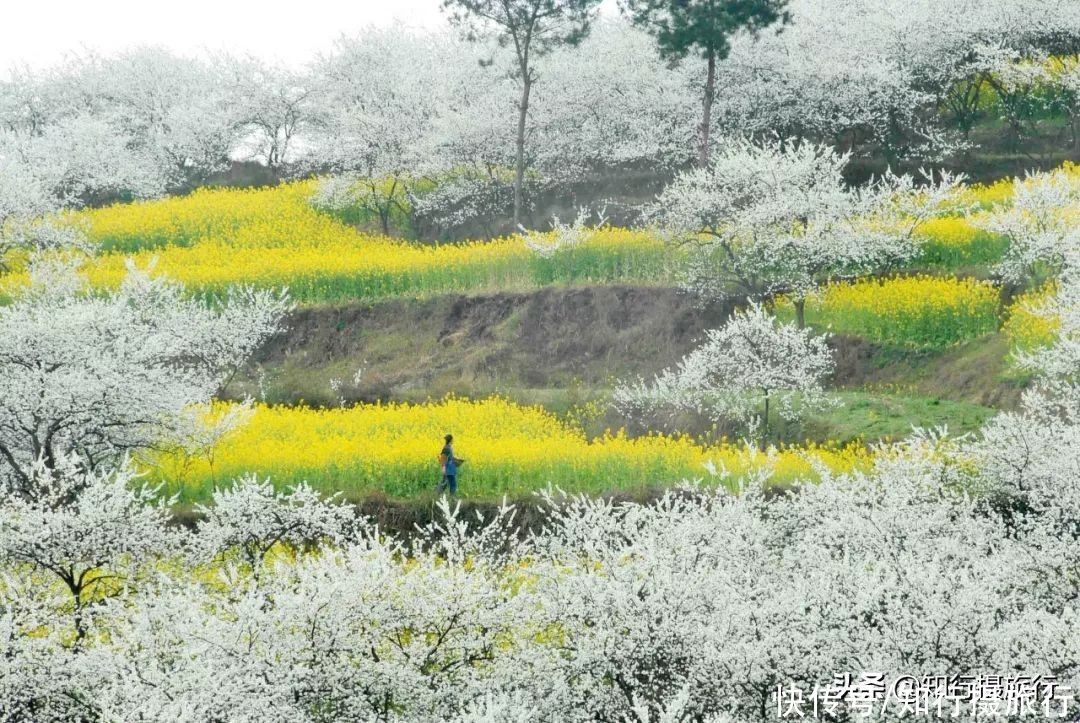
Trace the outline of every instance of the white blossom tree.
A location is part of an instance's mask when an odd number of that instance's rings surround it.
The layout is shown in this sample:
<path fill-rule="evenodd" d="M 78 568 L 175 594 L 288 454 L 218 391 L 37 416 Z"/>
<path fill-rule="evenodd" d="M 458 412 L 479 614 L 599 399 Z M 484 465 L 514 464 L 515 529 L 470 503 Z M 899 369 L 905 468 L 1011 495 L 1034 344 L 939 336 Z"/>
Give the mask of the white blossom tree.
<path fill-rule="evenodd" d="M 510 47 L 513 51 L 513 76 L 520 86 L 520 96 L 517 105 L 513 222 L 515 226 L 521 222 L 526 161 L 526 134 L 532 88 L 538 79 L 535 63 L 536 59 L 560 46 L 575 46 L 587 36 L 598 11 L 599 0 L 443 0 L 442 6 L 453 24 L 463 27 L 468 37 L 493 36 L 502 47 Z"/>
<path fill-rule="evenodd" d="M 755 40 L 735 37 L 729 58 L 718 66 L 717 124 L 720 131 L 747 133 L 773 132 L 830 143 L 861 155 L 881 154 L 890 164 L 905 160 L 936 161 L 971 148 L 965 135 L 986 110 L 988 70 L 976 49 L 994 47 L 1022 56 L 1068 46 L 1068 39 L 1080 36 L 1080 21 L 1074 5 L 1056 0 L 970 3 L 965 0 L 920 0 L 900 4 L 886 0 L 793 0 L 788 7 L 792 19 L 782 34 L 766 34 Z"/>
<path fill-rule="evenodd" d="M 338 504 L 329 504 L 305 483 L 283 492 L 275 490 L 270 481 L 250 475 L 236 479 L 230 487 L 215 489 L 209 505 L 198 504 L 195 509 L 202 518 L 197 524 L 192 546 L 197 560 L 208 562 L 235 554 L 257 582 L 260 578 L 266 557 L 277 545 L 295 548 L 322 543 L 341 543 L 355 516 L 351 508 Z"/>
<path fill-rule="evenodd" d="M 651 384 L 643 381 L 617 388 L 614 394 L 614 405 L 631 416 L 643 409 L 662 407 L 690 410 L 706 414 L 715 421 L 726 418 L 743 423 L 751 437 L 767 438 L 769 433 L 770 406 L 775 403 L 780 416 L 789 420 L 798 419 L 801 413 L 828 404 L 821 382 L 833 369 L 832 355 L 823 336 L 817 336 L 792 324 L 780 324 L 759 305 L 735 314 L 723 327 L 706 331 L 706 341 L 682 359 L 675 368 L 660 373 Z"/>
<path fill-rule="evenodd" d="M 34 174 L 28 166 L 0 143 L 0 270 L 9 270 L 9 254 L 16 249 L 38 249 L 51 247 L 50 237 L 31 232 L 34 221 L 56 210 L 59 204 L 42 178 Z"/>
<path fill-rule="evenodd" d="M 450 169 L 439 146 L 437 124 L 455 101 L 452 96 L 457 89 L 456 78 L 469 72 L 476 61 L 471 50 L 441 34 L 417 35 L 397 26 L 387 29 L 369 29 L 354 37 L 343 37 L 336 42 L 332 52 L 320 57 L 312 68 L 318 85 L 319 127 L 308 133 L 303 165 L 318 171 L 341 174 L 325 180 L 316 197 L 317 205 L 332 210 L 356 209 L 379 220 L 383 233 L 390 233 L 392 219 L 413 215 L 418 194 L 434 178 Z"/>
<path fill-rule="evenodd" d="M 297 152 L 294 148 L 298 140 L 321 124 L 320 109 L 317 99 L 318 92 L 310 75 L 271 64 L 254 57 L 227 56 L 216 58 L 212 69 L 218 76 L 230 103 L 238 135 L 248 134 L 238 140 L 231 154 L 260 161 L 275 172 L 280 172 L 283 167 L 296 160 Z"/>
<path fill-rule="evenodd" d="M 0 128 L 12 133 L 31 135 L 38 135 L 49 125 L 69 112 L 71 107 L 56 69 L 39 70 L 24 64 L 12 64 L 6 78 L 0 82 Z"/>
<path fill-rule="evenodd" d="M 523 244 L 538 256 L 542 258 L 551 258 L 561 251 L 571 250 L 579 247 L 591 238 L 596 227 L 604 226 L 605 220 L 602 212 L 592 228 L 587 225 L 591 215 L 586 209 L 580 209 L 573 223 L 564 223 L 557 217 L 552 218 L 551 231 L 545 232 L 521 228 Z"/>
<path fill-rule="evenodd" d="M 24 564 L 58 582 L 70 596 L 70 623 L 76 644 L 81 642 L 90 629 L 87 608 L 114 589 L 123 587 L 126 577 L 148 558 L 166 553 L 175 543 L 166 529 L 168 501 L 158 496 L 155 488 L 132 488 L 133 474 L 128 467 L 102 473 L 81 471 L 76 456 L 60 458 L 51 468 L 38 461 L 30 471 L 30 483 L 37 492 L 34 496 L 10 496 L 0 508 L 0 559 L 9 564 Z"/>
<path fill-rule="evenodd" d="M 1009 241 L 1005 256 L 996 270 L 1004 279 L 1016 283 L 1032 280 L 1039 282 L 1060 272 L 1070 249 L 1076 249 L 1078 241 L 1074 217 L 1080 202 L 1080 176 L 1065 169 L 1059 169 L 1048 173 L 1035 173 L 1013 180 L 1011 203 L 997 207 L 984 218 L 976 218 L 975 223 L 986 230 L 1003 236 Z"/>
<path fill-rule="evenodd" d="M 61 116 L 32 132 L 15 124 L 13 130 L 0 130 L 0 270 L 9 270 L 11 252 L 17 249 L 35 256 L 41 251 L 65 248 L 90 250 L 82 230 L 72 223 L 57 218 L 61 210 L 111 198 L 145 198 L 160 194 L 164 190 L 163 180 L 156 170 L 152 159 L 136 149 L 132 149 L 118 129 L 103 119 L 88 113 Z"/>
<path fill-rule="evenodd" d="M 688 250 L 687 287 L 705 296 L 722 297 L 743 294 L 755 299 L 777 293 L 787 293 L 794 303 L 798 325 L 803 326 L 805 300 L 822 282 L 881 269 L 917 255 L 918 245 L 912 232 L 945 203 L 961 179 L 944 173 L 939 182 L 916 188 L 912 178 L 889 175 L 866 187 L 851 190 L 844 181 L 843 170 L 850 157 L 825 146 L 775 139 L 761 142 L 733 141 L 716 150 L 708 167 L 685 171 L 667 186 L 647 212 L 651 220 L 669 238 Z"/>
<path fill-rule="evenodd" d="M 0 590 L 0 697 L 5 715 L 13 719 L 35 719 L 49 721 L 72 720 L 85 713 L 81 700 L 73 695 L 71 682 L 77 667 L 69 650 L 72 627 L 57 623 L 63 619 L 62 607 L 69 600 L 66 591 L 57 591 L 29 575 L 16 575 L 6 572 Z"/>
<path fill-rule="evenodd" d="M 88 470 L 112 463 L 123 453 L 169 441 L 171 431 L 182 422 L 187 406 L 206 402 L 260 343 L 276 332 L 289 303 L 282 294 L 236 288 L 214 305 L 185 295 L 180 285 L 131 269 L 118 291 L 97 295 L 84 294 L 71 267 L 62 266 L 44 274 L 14 302 L 0 308 L 0 332 L 6 341 L 0 353 L 0 394 L 5 402 L 0 413 L 0 476 L 7 493 L 35 497 L 31 470 L 40 459 L 50 469 L 65 455 L 76 454 Z"/>
<path fill-rule="evenodd" d="M 500 558 L 471 535 L 454 533 L 462 521 L 457 512 L 444 507 L 448 519 L 407 546 L 369 527 L 345 546 L 275 566 L 258 585 L 229 565 L 220 570 L 223 586 L 180 581 L 165 584 L 147 598 L 114 604 L 116 635 L 98 657 L 100 687 L 93 698 L 130 715 L 167 717 L 188 708 L 199 718 L 305 721 L 451 719 L 469 709 L 492 683 L 516 681 L 523 688 L 526 671 L 496 665 L 507 642 L 530 625 L 531 594 L 514 594 L 501 582 Z M 509 541 L 504 517 L 486 528 L 477 538 Z"/>
<path fill-rule="evenodd" d="M 600 19 L 579 46 L 556 50 L 537 63 L 544 82 L 537 84 L 531 112 L 531 127 L 527 149 L 533 166 L 545 177 L 572 184 L 616 169 L 640 173 L 645 169 L 659 176 L 684 166 L 693 155 L 697 117 L 701 105 L 691 82 L 689 62 L 674 64 L 662 60 L 656 52 L 655 41 L 645 32 L 619 21 Z"/>
<path fill-rule="evenodd" d="M 169 188 L 181 188 L 192 182 L 198 183 L 228 166 L 230 152 L 236 145 L 239 131 L 233 105 L 219 77 L 204 62 L 176 56 L 161 48 L 145 47 L 110 56 L 92 53 L 72 58 L 60 71 L 67 96 L 75 106 L 83 108 L 118 129 L 130 144 L 153 159 L 156 169 Z"/>
<path fill-rule="evenodd" d="M 132 147 L 116 126 L 102 118 L 87 113 L 66 117 L 50 125 L 39 135 L 16 137 L 10 150 L 32 169 L 54 198 L 65 207 L 78 206 L 88 202 L 121 198 L 128 200 L 154 197 L 164 193 L 164 177 L 155 167 L 153 159 L 144 151 Z"/>

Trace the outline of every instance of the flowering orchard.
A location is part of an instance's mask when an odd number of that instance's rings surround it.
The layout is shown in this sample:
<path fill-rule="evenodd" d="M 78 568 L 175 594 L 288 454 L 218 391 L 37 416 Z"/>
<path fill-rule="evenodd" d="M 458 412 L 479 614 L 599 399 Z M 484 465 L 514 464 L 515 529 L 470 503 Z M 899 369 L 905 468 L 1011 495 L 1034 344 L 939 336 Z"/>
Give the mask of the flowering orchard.
<path fill-rule="evenodd" d="M 439 519 L 408 542 L 399 541 L 303 489 L 279 495 L 251 478 L 213 496 L 209 516 L 192 531 L 172 529 L 127 486 L 127 477 L 86 479 L 61 465 L 58 496 L 5 504 L 0 513 L 0 550 L 7 568 L 2 595 L 5 665 L 0 687 L 8 707 L 66 721 L 86 710 L 152 719 L 309 720 L 624 720 L 656 714 L 744 721 L 771 721 L 778 687 L 812 688 L 838 671 L 873 669 L 922 676 L 941 670 L 1051 670 L 1064 685 L 1077 686 L 1080 654 L 1070 642 L 1075 582 L 1055 572 L 1076 557 L 1074 447 L 1076 423 L 1043 416 L 1034 397 L 1028 410 L 991 422 L 983 438 L 963 445 L 925 437 L 866 472 L 824 477 L 786 497 L 770 500 L 751 487 L 739 495 L 689 488 L 647 506 L 587 498 L 551 498 L 543 532 L 524 538 L 515 533 L 511 508 L 477 526 L 443 501 Z M 90 589 L 64 587 L 66 571 L 109 570 L 80 578 Z"/>
<path fill-rule="evenodd" d="M 455 34 L 374 28 L 340 40 L 302 68 L 231 56 L 181 58 L 159 48 L 80 54 L 41 72 L 19 65 L 0 80 L 0 723 L 486 723 L 756 723 L 791 716 L 798 691 L 830 692 L 838 680 L 943 680 L 964 721 L 992 718 L 993 681 L 1035 681 L 1042 719 L 1051 718 L 1047 686 L 1080 691 L 1080 172 L 1068 162 L 1080 147 L 1080 5 L 1074 0 L 763 0 L 755 3 L 619 2 L 625 20 L 600 19 L 597 0 L 444 0 Z M 366 351 L 403 373 L 362 403 L 322 409 L 223 399 L 244 374 L 303 385 L 327 369 L 353 368 Z M 903 440 L 874 445 L 777 444 L 777 439 L 858 439 L 878 421 L 864 402 L 883 387 L 885 401 L 970 409 L 979 426 L 960 438 L 899 413 L 913 429 Z M 448 313 L 388 340 L 342 322 L 380 323 L 385 299 L 445 296 L 415 305 Z M 404 404 L 447 378 L 499 390 L 505 358 L 540 360 L 503 395 Z M 836 721 L 852 721 L 871 703 L 876 721 L 910 721 L 874 688 L 846 686 Z M 578 304 L 586 292 L 528 314 L 563 292 L 505 293 L 562 284 L 621 284 L 610 306 Z M 464 501 L 436 495 L 440 438 L 455 433 Z M 579 367 L 592 376 L 582 420 L 508 398 L 580 399 Z M 737 424 L 744 442 L 656 430 L 661 410 L 675 429 Z M 634 327 L 651 313 L 672 329 L 642 343 Z M 604 413 L 629 417 L 628 430 L 585 433 Z M 354 503 L 390 497 L 381 525 Z M 230 172 L 263 186 L 214 189 Z M 968 185 L 959 169 L 1000 179 Z M 962 681 L 983 680 L 978 701 Z M 1037 157 L 1045 170 L 1016 175 Z"/>

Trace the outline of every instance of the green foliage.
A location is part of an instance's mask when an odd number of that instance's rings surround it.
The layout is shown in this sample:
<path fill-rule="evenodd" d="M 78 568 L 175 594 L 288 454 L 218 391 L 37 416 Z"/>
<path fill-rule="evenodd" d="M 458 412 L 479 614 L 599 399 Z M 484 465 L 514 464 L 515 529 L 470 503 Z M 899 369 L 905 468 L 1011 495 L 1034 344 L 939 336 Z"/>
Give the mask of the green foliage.
<path fill-rule="evenodd" d="M 757 31 L 778 22 L 788 22 L 791 16 L 784 10 L 789 0 L 712 0 L 704 2 L 687 2 L 683 0 L 622 0 L 621 6 L 634 24 L 645 29 L 655 36 L 662 57 L 677 59 L 697 50 L 704 57 L 725 58 L 730 50 L 729 38 L 740 30 Z"/>
<path fill-rule="evenodd" d="M 540 55 L 560 45 L 575 45 L 585 38 L 601 0 L 442 0 L 442 7 L 452 23 L 464 28 L 470 38 L 479 37 L 494 26 L 501 45 L 515 45 L 519 54 L 519 62 L 526 65 L 529 52 Z"/>
<path fill-rule="evenodd" d="M 974 266 L 993 265 L 1002 259 L 1008 247 L 1008 241 L 1004 237 L 984 231 L 978 231 L 965 244 L 958 244 L 935 238 L 929 238 L 922 247 L 920 254 L 912 264 L 918 266 L 927 265 L 949 271 L 953 271 Z"/>
<path fill-rule="evenodd" d="M 650 282 L 661 282 L 670 280 L 668 265 L 669 250 L 662 245 L 628 244 L 602 247 L 585 245 L 574 248 L 561 249 L 549 257 L 534 255 L 529 258 L 528 285 L 539 286 L 570 283 L 609 283 L 630 280 Z"/>
<path fill-rule="evenodd" d="M 402 179 L 388 177 L 380 179 L 358 179 L 351 195 L 352 203 L 341 207 L 322 209 L 343 222 L 363 230 L 376 231 L 410 237 L 415 235 L 415 229 L 410 184 Z"/>

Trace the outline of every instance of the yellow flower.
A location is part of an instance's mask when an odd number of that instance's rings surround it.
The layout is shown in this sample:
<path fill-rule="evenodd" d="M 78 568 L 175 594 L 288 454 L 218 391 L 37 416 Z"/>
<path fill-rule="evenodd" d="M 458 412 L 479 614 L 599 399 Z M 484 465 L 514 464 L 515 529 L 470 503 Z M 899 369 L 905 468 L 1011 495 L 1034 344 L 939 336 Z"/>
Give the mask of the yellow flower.
<path fill-rule="evenodd" d="M 807 303 L 806 318 L 809 323 L 831 328 L 834 332 L 858 335 L 882 342 L 901 345 L 941 347 L 992 332 L 998 327 L 998 290 L 989 282 L 933 276 L 913 276 L 882 279 L 865 279 L 850 283 L 831 284 Z M 779 299 L 777 307 L 781 314 L 791 314 L 791 303 L 786 299 Z"/>
<path fill-rule="evenodd" d="M 130 256 L 139 267 L 154 265 L 155 271 L 181 282 L 197 293 L 216 293 L 238 283 L 270 288 L 288 286 L 295 300 L 314 301 L 348 298 L 368 299 L 576 281 L 601 282 L 623 279 L 656 280 L 665 277 L 667 263 L 663 242 L 645 232 L 613 228 L 596 229 L 584 244 L 547 259 L 537 258 L 518 236 L 438 245 L 419 244 L 362 233 L 333 215 L 316 210 L 310 203 L 316 181 L 305 181 L 256 190 L 201 189 L 187 196 L 94 209 L 68 215 L 69 221 L 87 227 L 89 235 L 105 252 L 87 264 L 86 275 L 93 288 L 115 288 L 125 274 L 125 259 Z M 17 288 L 26 278 L 9 279 L 8 287 Z"/>
<path fill-rule="evenodd" d="M 1016 349 L 1023 351 L 1031 351 L 1037 348 L 1052 345 L 1057 338 L 1060 327 L 1060 318 L 1046 312 L 1046 304 L 1057 294 L 1057 284 L 1052 282 L 1041 288 L 1022 294 L 1007 309 L 1003 330 Z"/>
<path fill-rule="evenodd" d="M 832 470 L 845 471 L 868 465 L 872 456 L 861 447 L 797 447 L 758 453 L 727 443 L 705 446 L 689 438 L 655 434 L 631 439 L 622 430 L 591 441 L 579 430 L 538 406 L 524 406 L 497 397 L 476 401 L 454 398 L 422 404 L 371 404 L 336 410 L 257 405 L 250 423 L 230 433 L 216 448 L 191 455 L 180 450 L 144 457 L 143 466 L 173 489 L 192 497 L 202 497 L 212 487 L 249 471 L 272 478 L 278 484 L 292 484 L 306 479 L 319 490 L 355 493 L 381 492 L 406 497 L 434 488 L 439 478 L 438 455 L 444 433 L 454 433 L 457 453 L 468 461 L 462 466 L 462 489 L 479 496 L 524 495 L 552 484 L 570 491 L 604 492 L 613 489 L 639 489 L 707 476 L 707 462 L 727 470 L 735 479 L 760 469 L 772 470 L 779 481 L 814 475 L 812 460 L 819 460 Z M 206 414 L 221 414 L 223 402 Z"/>

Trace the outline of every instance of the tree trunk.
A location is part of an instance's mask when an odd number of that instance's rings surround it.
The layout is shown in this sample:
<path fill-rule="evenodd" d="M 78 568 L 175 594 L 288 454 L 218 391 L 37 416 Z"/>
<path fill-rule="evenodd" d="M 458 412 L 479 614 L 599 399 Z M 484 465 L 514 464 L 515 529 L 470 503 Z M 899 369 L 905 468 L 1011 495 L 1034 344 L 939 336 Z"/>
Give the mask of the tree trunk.
<path fill-rule="evenodd" d="M 378 214 L 380 219 L 380 223 L 383 235 L 389 238 L 390 234 L 389 220 L 390 210 L 388 205 L 385 207 L 380 207 Z"/>
<path fill-rule="evenodd" d="M 73 615 L 73 623 L 76 635 L 74 641 L 77 647 L 84 641 L 87 632 L 83 617 L 83 609 L 81 603 L 77 602 L 75 608 Z"/>
<path fill-rule="evenodd" d="M 523 82 L 521 100 L 520 98 L 516 142 L 516 163 L 513 196 L 513 223 L 516 229 L 521 221 L 525 156 L 524 152 L 526 123 L 531 89 L 531 80 L 528 67 L 524 67 L 522 72 Z"/>
<path fill-rule="evenodd" d="M 768 390 L 765 391 L 764 408 L 764 415 L 759 448 L 763 450 L 765 449 L 769 435 L 770 429 L 769 422 L 770 400 L 770 395 Z"/>
<path fill-rule="evenodd" d="M 716 61 L 715 52 L 710 49 L 708 56 L 707 76 L 703 104 L 703 115 L 699 133 L 698 165 L 702 168 L 708 167 L 709 159 L 709 149 L 711 125 L 711 112 L 715 93 L 716 71 Z"/>
<path fill-rule="evenodd" d="M 800 298 L 793 301 L 796 319 L 797 328 L 801 329 L 805 328 L 805 306 L 806 302 L 805 298 Z"/>

